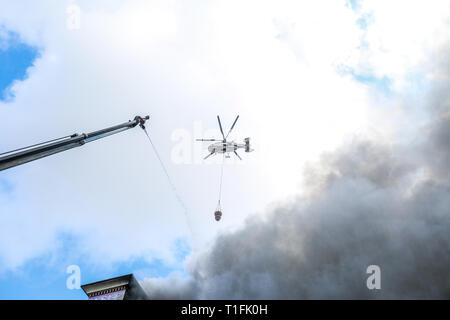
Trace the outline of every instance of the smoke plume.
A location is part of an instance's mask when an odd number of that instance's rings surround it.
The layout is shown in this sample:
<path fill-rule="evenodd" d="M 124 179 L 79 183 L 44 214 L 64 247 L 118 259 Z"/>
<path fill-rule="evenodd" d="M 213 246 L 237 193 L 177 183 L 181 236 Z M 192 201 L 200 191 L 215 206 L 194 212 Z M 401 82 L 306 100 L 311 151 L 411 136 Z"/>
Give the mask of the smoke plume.
<path fill-rule="evenodd" d="M 329 154 L 324 154 L 322 160 L 305 171 L 305 179 L 307 192 L 290 203 L 281 204 L 269 214 L 251 217 L 240 230 L 219 236 L 209 251 L 191 258 L 187 265 L 188 279 L 172 276 L 167 278 L 147 279 L 142 282 L 151 299 L 179 298 L 200 299 L 356 299 L 391 298 L 412 299 L 450 298 L 450 84 L 449 62 L 442 64 L 443 80 L 430 92 L 427 109 L 431 119 L 427 127 L 419 130 L 419 142 L 406 145 L 378 139 L 358 139 Z M 381 290 L 369 290 L 365 283 L 369 276 L 366 272 L 368 265 L 378 265 L 381 270 Z"/>

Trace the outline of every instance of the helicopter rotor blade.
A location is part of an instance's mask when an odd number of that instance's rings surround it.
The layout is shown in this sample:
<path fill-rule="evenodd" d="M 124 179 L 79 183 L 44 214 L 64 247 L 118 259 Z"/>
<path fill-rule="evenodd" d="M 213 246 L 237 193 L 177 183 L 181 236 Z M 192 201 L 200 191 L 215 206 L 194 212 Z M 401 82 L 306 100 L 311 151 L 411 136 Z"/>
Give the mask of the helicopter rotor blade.
<path fill-rule="evenodd" d="M 242 159 L 236 151 L 234 151 L 234 153 L 241 161 Z"/>
<path fill-rule="evenodd" d="M 214 150 L 213 152 L 212 152 L 203 159 L 205 160 L 211 156 L 215 154 Z"/>
<path fill-rule="evenodd" d="M 217 116 L 218 121 L 221 133 L 222 133 L 223 139 L 223 140 L 227 140 L 226 139 L 224 135 L 221 123 L 220 118 L 221 117 Z"/>
<path fill-rule="evenodd" d="M 196 139 L 196 141 L 221 141 L 223 140 L 215 139 Z"/>
<path fill-rule="evenodd" d="M 239 117 L 239 115 L 238 115 L 232 125 L 226 137 L 226 139 L 234 127 Z"/>

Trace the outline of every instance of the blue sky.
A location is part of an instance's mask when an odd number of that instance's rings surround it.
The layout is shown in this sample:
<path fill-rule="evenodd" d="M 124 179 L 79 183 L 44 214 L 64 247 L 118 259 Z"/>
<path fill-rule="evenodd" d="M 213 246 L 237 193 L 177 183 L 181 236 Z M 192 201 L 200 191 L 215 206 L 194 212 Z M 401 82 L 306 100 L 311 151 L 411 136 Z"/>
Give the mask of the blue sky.
<path fill-rule="evenodd" d="M 68 289 L 65 283 L 71 274 L 66 272 L 68 266 L 77 265 L 81 272 L 81 284 L 84 284 L 131 273 L 140 281 L 148 277 L 165 277 L 174 272 L 183 276 L 184 272 L 182 262 L 191 251 L 185 239 L 180 239 L 176 242 L 174 252 L 177 260 L 169 265 L 163 261 L 156 259 L 152 261 L 146 260 L 142 257 L 138 257 L 106 266 L 102 264 L 95 266 L 84 256 L 77 254 L 78 250 L 77 245 L 79 239 L 68 234 L 62 234 L 58 239 L 58 251 L 42 255 L 29 261 L 15 270 L 10 270 L 0 274 L 0 299 L 49 299 L 78 300 L 87 298 L 82 289 Z"/>
<path fill-rule="evenodd" d="M 124 262 L 111 264 L 107 267 L 102 266 L 93 268 L 91 264 L 82 256 L 72 255 L 71 250 L 77 246 L 77 238 L 64 232 L 58 239 L 58 249 L 50 254 L 46 254 L 30 260 L 15 270 L 9 270 L 0 274 L 0 299 L 87 299 L 82 289 L 67 289 L 66 281 L 70 274 L 66 273 L 66 268 L 70 265 L 79 265 L 81 272 L 81 284 L 92 282 L 133 272 L 138 280 L 151 276 L 164 277 L 175 271 L 182 273 L 181 263 L 190 251 L 187 242 L 181 239 L 176 242 L 175 254 L 177 259 L 176 264 L 170 266 L 157 259 L 150 262 L 140 257 Z M 8 30 L 5 38 L 1 39 L 5 45 L 0 51 L 0 100 L 11 103 L 14 99 L 14 95 L 9 90 L 15 81 L 24 81 L 27 77 L 27 71 L 39 57 L 39 52 L 38 48 L 22 42 L 18 34 Z M 0 177 L 0 192 L 6 195 L 11 194 L 14 185 L 4 177 Z"/>
<path fill-rule="evenodd" d="M 7 38 L 3 40 L 5 48 L 0 47 L 0 99 L 5 100 L 11 97 L 7 90 L 15 80 L 20 81 L 25 79 L 27 74 L 27 69 L 32 66 L 33 63 L 38 56 L 38 48 L 26 44 L 21 41 L 18 34 L 11 31 L 6 34 Z"/>
<path fill-rule="evenodd" d="M 30 260 L 16 269 L 0 273 L 0 299 L 86 299 L 84 292 L 80 289 L 67 289 L 66 281 L 70 274 L 66 273 L 66 268 L 70 265 L 78 265 L 81 270 L 81 284 L 92 282 L 125 274 L 133 273 L 138 280 L 148 277 L 165 277 L 174 272 L 183 273 L 182 262 L 190 251 L 189 246 L 184 239 L 176 240 L 174 252 L 177 261 L 173 265 L 168 265 L 161 260 L 155 259 L 150 262 L 141 257 L 118 263 L 113 263 L 107 266 L 94 267 L 82 256 L 72 255 L 71 250 L 77 246 L 77 238 L 64 232 L 57 240 L 58 244 L 56 252 L 49 253 Z M 17 33 L 7 30 L 0 42 L 4 44 L 4 48 L 0 48 L 0 99 L 6 103 L 14 101 L 14 94 L 9 90 L 15 81 L 24 81 L 27 77 L 27 71 L 39 57 L 39 49 L 21 41 L 20 37 Z M 4 177 L 0 177 L 0 193 L 6 195 L 11 194 L 14 185 Z"/>
<path fill-rule="evenodd" d="M 135 129 L 50 157 L 0 173 L 0 299 L 85 299 L 83 291 L 66 289 L 66 267 L 74 264 L 81 268 L 82 284 L 134 272 L 138 279 L 166 277 L 173 271 L 188 276 L 185 266 L 187 258 L 208 248 L 220 234 L 237 229 L 249 216 L 263 214 L 268 207 L 302 192 L 304 165 L 318 159 L 322 153 L 333 149 L 355 132 L 374 128 L 389 136 L 423 114 L 403 112 L 403 99 L 410 91 L 422 93 L 427 85 L 422 68 L 429 61 L 430 35 L 442 27 L 440 14 L 446 11 L 416 2 L 405 9 L 400 5 L 375 1 L 328 1 L 326 11 L 320 2 L 264 3 L 208 2 L 189 7 L 181 1 L 169 5 L 143 1 L 118 1 L 107 6 L 85 0 L 30 5 L 28 16 L 18 2 L 2 1 L 0 17 L 0 144 L 1 152 L 70 134 L 96 130 L 128 120 L 138 114 L 151 116 L 148 129 L 188 210 L 188 224 L 143 133 Z M 212 217 L 217 201 L 219 162 L 203 161 L 207 146 L 193 140 L 218 136 L 217 113 L 227 128 L 236 116 L 241 115 L 232 136 L 238 143 L 245 137 L 251 137 L 256 151 L 243 157 L 243 161 L 225 166 L 222 199 L 223 219 L 218 225 Z M 67 25 L 68 4 L 79 5 L 81 14 L 80 26 Z M 186 163 L 178 163 L 173 156 L 174 147 L 181 145 L 188 156 Z M 427 11 L 428 22 L 418 25 L 415 14 Z M 391 9 L 402 14 L 401 24 Z M 281 156 L 280 150 L 289 150 L 289 157 Z M 292 140 L 303 147 L 292 149 Z"/>

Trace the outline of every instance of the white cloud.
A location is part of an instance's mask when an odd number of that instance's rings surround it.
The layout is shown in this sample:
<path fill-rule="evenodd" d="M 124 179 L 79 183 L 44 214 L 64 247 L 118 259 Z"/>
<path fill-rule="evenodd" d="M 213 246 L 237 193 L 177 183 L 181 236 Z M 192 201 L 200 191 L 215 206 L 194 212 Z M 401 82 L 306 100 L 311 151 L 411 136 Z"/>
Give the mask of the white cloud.
<path fill-rule="evenodd" d="M 361 61 L 364 67 L 369 67 L 377 77 L 386 76 L 394 80 L 394 87 L 400 90 L 405 89 L 413 76 L 423 76 L 424 67 L 429 66 L 431 56 L 434 52 L 448 41 L 449 31 L 448 26 L 449 22 L 450 2 L 446 0 L 427 2 L 417 0 L 411 1 L 381 1 L 365 0 L 360 2 L 359 14 L 363 17 L 368 17 L 368 27 L 364 39 L 369 48 L 361 51 Z"/>
<path fill-rule="evenodd" d="M 428 56 L 427 41 L 435 31 L 433 27 L 419 28 L 407 11 L 396 9 L 404 24 L 397 24 L 386 8 L 364 3 L 363 12 L 372 11 L 375 19 L 365 35 L 370 49 L 360 57 L 359 45 L 364 33 L 356 22 L 359 16 L 341 1 L 293 2 L 243 2 L 223 1 L 189 4 L 182 2 L 102 2 L 76 1 L 82 12 L 80 30 L 67 30 L 65 3 L 48 2 L 37 4 L 29 1 L 25 14 L 20 3 L 3 2 L 0 23 L 17 32 L 27 41 L 43 49 L 42 57 L 30 71 L 30 78 L 14 86 L 16 97 L 14 102 L 0 105 L 1 135 L 0 148 L 7 150 L 75 132 L 94 130 L 127 120 L 138 114 L 151 114 L 149 130 L 167 162 L 171 153 L 173 131 L 180 128 L 191 130 L 195 121 L 201 120 L 205 129 L 217 128 L 215 117 L 219 113 L 228 127 L 236 114 L 242 115 L 233 134 L 237 138 L 252 137 L 256 151 L 244 157 L 245 165 L 225 167 L 223 203 L 224 218 L 219 225 L 212 220 L 217 199 L 219 167 L 215 165 L 167 165 L 188 206 L 195 247 L 201 248 L 218 233 L 234 228 L 249 214 L 263 211 L 269 204 L 301 191 L 298 175 L 306 161 L 314 160 L 321 152 L 337 145 L 348 135 L 376 124 L 379 130 L 394 131 L 395 124 L 380 122 L 387 114 L 369 108 L 375 103 L 368 88 L 345 76 L 338 75 L 336 69 L 341 63 L 354 66 L 355 56 L 371 65 L 377 74 L 403 79 L 409 68 Z M 171 245 L 176 238 L 185 236 L 188 232 L 184 217 L 142 132 L 135 129 L 79 148 L 7 171 L 3 175 L 16 187 L 12 193 L 0 195 L 1 210 L 0 255 L 4 268 L 16 266 L 52 248 L 53 238 L 62 230 L 82 236 L 84 251 L 95 261 L 106 263 L 140 255 L 173 261 Z M 436 28 L 442 25 L 442 7 L 431 7 L 426 16 Z M 405 63 L 401 58 L 409 51 L 413 52 Z M 409 30 L 417 30 L 418 39 Z"/>

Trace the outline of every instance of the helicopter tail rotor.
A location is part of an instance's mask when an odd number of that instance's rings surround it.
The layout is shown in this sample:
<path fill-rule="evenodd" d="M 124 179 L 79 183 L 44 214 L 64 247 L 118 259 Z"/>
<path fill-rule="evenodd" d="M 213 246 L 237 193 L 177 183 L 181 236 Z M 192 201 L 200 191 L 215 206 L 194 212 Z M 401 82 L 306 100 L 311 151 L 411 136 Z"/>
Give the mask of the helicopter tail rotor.
<path fill-rule="evenodd" d="M 251 152 L 254 150 L 250 148 L 250 138 L 248 137 L 244 139 L 245 145 L 245 152 Z"/>

